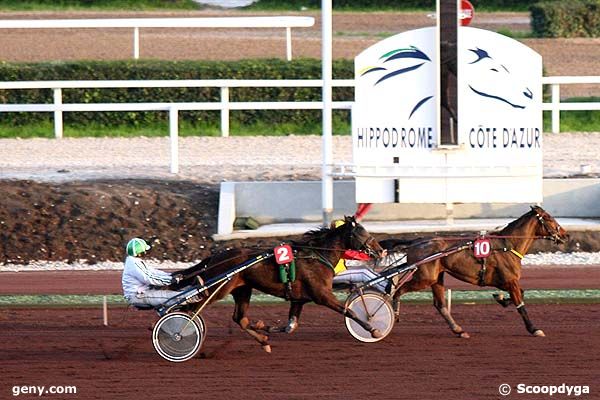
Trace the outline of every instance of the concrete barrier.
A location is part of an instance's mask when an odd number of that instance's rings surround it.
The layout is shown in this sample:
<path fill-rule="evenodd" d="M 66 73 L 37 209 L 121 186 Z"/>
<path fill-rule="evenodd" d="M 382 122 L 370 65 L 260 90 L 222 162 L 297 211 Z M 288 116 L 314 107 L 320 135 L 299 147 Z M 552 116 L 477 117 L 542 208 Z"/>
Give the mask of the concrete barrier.
<path fill-rule="evenodd" d="M 319 223 L 322 217 L 321 202 L 321 181 L 289 181 L 287 182 L 225 182 L 221 184 L 218 231 L 218 236 L 232 234 L 235 218 L 251 217 L 262 225 L 273 224 Z M 600 179 L 544 179 L 544 201 L 542 205 L 552 216 L 567 218 L 600 218 Z M 447 216 L 446 204 L 375 204 L 365 218 L 365 223 L 379 221 L 445 220 Z M 527 211 L 527 204 L 506 204 L 476 203 L 474 204 L 454 204 L 452 213 L 454 219 L 492 219 L 515 218 Z M 334 181 L 334 217 L 353 214 L 356 210 L 354 181 Z"/>

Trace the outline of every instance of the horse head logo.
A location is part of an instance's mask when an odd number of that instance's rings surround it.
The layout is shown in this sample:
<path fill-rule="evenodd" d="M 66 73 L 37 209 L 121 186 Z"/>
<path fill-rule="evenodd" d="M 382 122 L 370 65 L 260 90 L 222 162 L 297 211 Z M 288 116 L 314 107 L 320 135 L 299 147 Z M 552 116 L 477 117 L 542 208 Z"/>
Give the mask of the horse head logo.
<path fill-rule="evenodd" d="M 474 59 L 466 64 L 464 70 L 468 70 L 468 86 L 471 91 L 477 95 L 499 102 L 516 109 L 524 109 L 533 98 L 533 92 L 526 86 L 519 89 L 515 89 L 516 78 L 513 77 L 508 67 L 503 64 L 496 61 L 487 50 L 477 47 L 473 49 L 468 49 Z"/>
<path fill-rule="evenodd" d="M 525 85 L 519 85 L 516 78 L 505 64 L 497 62 L 487 50 L 477 47 L 468 49 L 468 56 L 460 67 L 461 80 L 465 82 L 470 91 L 474 94 L 515 109 L 525 109 L 533 99 L 533 92 Z M 424 52 L 416 46 L 412 45 L 405 48 L 398 48 L 387 52 L 379 57 L 376 64 L 365 67 L 359 71 L 359 77 L 375 74 L 379 75 L 373 85 L 375 87 L 382 84 L 391 78 L 406 76 L 410 73 L 419 70 L 428 73 L 433 73 L 431 69 L 425 71 L 428 64 L 432 65 L 432 59 Z M 423 97 L 419 96 L 413 102 L 408 118 L 409 119 L 425 104 L 435 96 L 429 94 Z M 446 73 L 456 74 L 451 67 Z M 442 68 L 448 68 L 448 64 L 442 63 Z M 442 88 L 442 96 L 447 94 Z"/>

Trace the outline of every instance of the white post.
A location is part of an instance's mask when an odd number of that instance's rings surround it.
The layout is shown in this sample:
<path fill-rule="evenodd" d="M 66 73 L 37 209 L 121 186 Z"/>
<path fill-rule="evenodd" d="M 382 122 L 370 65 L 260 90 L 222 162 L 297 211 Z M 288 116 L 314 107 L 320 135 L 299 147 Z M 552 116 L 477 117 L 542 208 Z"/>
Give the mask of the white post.
<path fill-rule="evenodd" d="M 552 109 L 551 113 L 552 129 L 552 133 L 560 133 L 560 85 L 557 83 L 552 83 L 551 86 L 551 95 Z"/>
<path fill-rule="evenodd" d="M 292 59 L 292 44 L 291 31 L 291 27 L 286 27 L 286 55 L 287 61 L 291 61 Z"/>
<path fill-rule="evenodd" d="M 139 27 L 134 27 L 134 34 L 133 53 L 134 59 L 139 59 L 139 55 L 140 51 L 139 46 Z"/>
<path fill-rule="evenodd" d="M 332 139 L 332 0 L 322 0 L 322 97 L 323 104 L 322 117 L 322 149 L 323 153 L 322 168 L 322 200 L 323 222 L 326 226 L 331 222 L 333 211 L 333 179 L 330 173 L 331 166 L 333 162 Z"/>
<path fill-rule="evenodd" d="M 107 297 L 105 296 L 103 296 L 103 324 L 104 326 L 108 326 L 108 318 L 107 301 Z"/>
<path fill-rule="evenodd" d="M 221 137 L 228 137 L 230 132 L 229 120 L 230 116 L 229 101 L 229 87 L 220 87 L 221 103 Z"/>
<path fill-rule="evenodd" d="M 170 172 L 176 175 L 179 171 L 178 158 L 178 109 L 172 105 L 169 109 L 169 123 L 170 145 L 170 151 L 171 155 L 170 164 Z"/>
<path fill-rule="evenodd" d="M 448 313 L 451 313 L 452 301 L 452 291 L 451 289 L 447 289 L 447 305 Z"/>
<path fill-rule="evenodd" d="M 63 115 L 62 110 L 54 110 L 54 126 L 55 138 L 63 138 Z M 54 104 L 58 109 L 62 104 L 62 88 L 54 88 L 53 90 Z"/>
<path fill-rule="evenodd" d="M 446 223 L 447 225 L 451 225 L 454 224 L 454 210 L 453 203 L 449 202 L 447 202 L 446 205 Z"/>

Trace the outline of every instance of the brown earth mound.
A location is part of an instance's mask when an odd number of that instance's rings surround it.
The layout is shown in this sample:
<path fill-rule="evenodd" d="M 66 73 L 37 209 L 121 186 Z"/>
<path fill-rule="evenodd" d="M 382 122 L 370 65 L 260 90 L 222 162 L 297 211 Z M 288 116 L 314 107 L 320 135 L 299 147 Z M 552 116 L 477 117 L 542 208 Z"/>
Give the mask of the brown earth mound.
<path fill-rule="evenodd" d="M 117 261 L 123 259 L 123 247 L 130 238 L 138 236 L 149 240 L 153 247 L 152 256 L 158 259 L 188 262 L 204 258 L 220 248 L 242 246 L 271 246 L 277 239 L 249 239 L 226 242 L 214 242 L 210 236 L 216 232 L 218 212 L 218 186 L 213 184 L 201 184 L 183 181 L 147 180 L 104 180 L 63 183 L 41 183 L 30 181 L 0 180 L 0 192 L 4 193 L 0 205 L 0 263 L 27 263 L 34 260 L 65 260 L 69 261 L 86 260 L 90 263 L 106 260 Z M 575 250 L 600 251 L 600 234 L 584 233 L 572 233 L 572 240 L 560 250 Z M 560 249 L 546 241 L 538 241 L 533 251 L 555 251 Z M 390 235 L 375 235 L 380 241 Z M 421 234 L 408 235 L 416 238 Z"/>

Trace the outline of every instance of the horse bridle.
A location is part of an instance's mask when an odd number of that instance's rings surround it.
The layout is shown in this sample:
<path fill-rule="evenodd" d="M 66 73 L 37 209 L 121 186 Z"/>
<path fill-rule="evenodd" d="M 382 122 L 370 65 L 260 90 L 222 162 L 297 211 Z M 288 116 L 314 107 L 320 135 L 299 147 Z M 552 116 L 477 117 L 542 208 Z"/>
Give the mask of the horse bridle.
<path fill-rule="evenodd" d="M 536 217 L 542 226 L 546 231 L 549 235 L 550 236 L 544 236 L 543 238 L 550 240 L 557 244 L 559 243 L 563 243 L 565 241 L 560 237 L 560 233 L 558 228 L 554 230 L 550 229 L 542 215 L 541 215 L 536 210 Z"/>
<path fill-rule="evenodd" d="M 377 241 L 370 235 L 363 241 L 356 233 L 357 226 L 353 226 L 351 233 L 351 239 L 360 244 L 360 246 L 355 246 L 356 249 L 365 253 L 371 257 L 378 257 L 378 254 L 372 249 L 371 244 Z"/>

